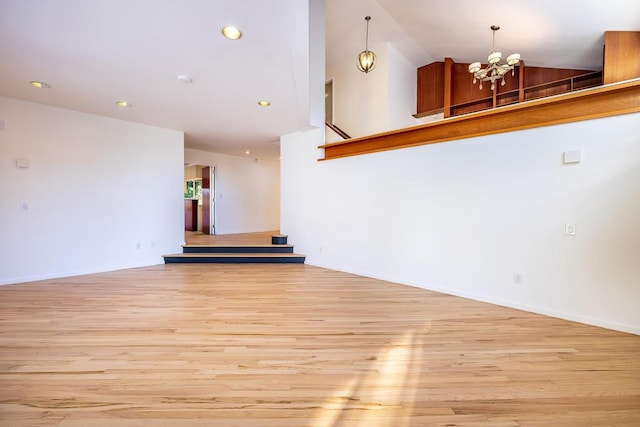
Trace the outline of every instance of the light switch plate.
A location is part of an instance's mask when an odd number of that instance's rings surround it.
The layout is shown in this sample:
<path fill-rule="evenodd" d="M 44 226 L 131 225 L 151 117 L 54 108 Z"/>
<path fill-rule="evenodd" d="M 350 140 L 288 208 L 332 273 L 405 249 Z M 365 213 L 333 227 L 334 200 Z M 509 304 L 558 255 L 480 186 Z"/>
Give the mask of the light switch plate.
<path fill-rule="evenodd" d="M 17 158 L 16 161 L 16 167 L 21 168 L 29 168 L 30 164 L 29 159 L 23 158 Z"/>
<path fill-rule="evenodd" d="M 572 163 L 579 163 L 581 160 L 581 150 L 578 149 L 576 150 L 565 151 L 563 157 L 563 163 L 567 164 Z"/>
<path fill-rule="evenodd" d="M 565 224 L 565 235 L 568 236 L 575 236 L 577 231 L 576 226 L 575 224 Z"/>

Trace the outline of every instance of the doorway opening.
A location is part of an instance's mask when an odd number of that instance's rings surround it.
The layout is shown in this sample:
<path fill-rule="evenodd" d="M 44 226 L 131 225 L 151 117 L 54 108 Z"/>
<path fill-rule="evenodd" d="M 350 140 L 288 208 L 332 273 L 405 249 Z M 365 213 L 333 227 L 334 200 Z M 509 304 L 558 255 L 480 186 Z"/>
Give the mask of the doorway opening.
<path fill-rule="evenodd" d="M 185 164 L 184 173 L 184 201 L 185 223 L 185 231 L 199 231 L 205 234 L 216 234 L 215 195 L 215 166 L 191 165 Z"/>

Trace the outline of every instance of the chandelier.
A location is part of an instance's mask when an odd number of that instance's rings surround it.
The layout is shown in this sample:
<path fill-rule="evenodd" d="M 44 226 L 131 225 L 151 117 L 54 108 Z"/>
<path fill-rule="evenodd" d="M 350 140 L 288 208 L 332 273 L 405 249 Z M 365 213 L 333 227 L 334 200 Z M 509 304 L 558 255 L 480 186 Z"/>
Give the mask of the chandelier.
<path fill-rule="evenodd" d="M 509 55 L 506 60 L 506 63 L 501 63 L 502 59 L 502 52 L 495 52 L 495 33 L 501 28 L 497 25 L 493 25 L 489 28 L 493 31 L 493 41 L 492 50 L 487 59 L 488 65 L 483 70 L 480 62 L 471 63 L 468 68 L 470 73 L 473 74 L 473 85 L 479 80 L 479 89 L 482 89 L 482 82 L 491 81 L 491 90 L 495 90 L 495 81 L 501 80 L 501 86 L 505 85 L 504 77 L 507 72 L 511 70 L 513 76 L 515 72 L 514 68 L 520 61 L 520 54 L 516 53 Z"/>
<path fill-rule="evenodd" d="M 371 18 L 370 16 L 365 16 L 366 26 L 366 31 L 365 50 L 361 52 L 358 56 L 357 61 L 357 66 L 360 71 L 367 73 L 375 68 L 375 64 L 376 56 L 373 51 L 368 50 L 368 34 L 369 22 Z"/>

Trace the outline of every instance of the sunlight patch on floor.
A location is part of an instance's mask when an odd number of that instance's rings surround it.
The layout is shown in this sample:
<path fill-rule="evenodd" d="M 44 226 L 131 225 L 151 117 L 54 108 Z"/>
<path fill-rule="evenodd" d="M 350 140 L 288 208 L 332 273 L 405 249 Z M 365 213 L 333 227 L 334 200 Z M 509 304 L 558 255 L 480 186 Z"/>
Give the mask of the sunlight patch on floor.
<path fill-rule="evenodd" d="M 314 427 L 334 427 L 338 425 L 342 427 L 401 427 L 408 424 L 401 420 L 408 420 L 412 410 L 419 373 L 419 356 L 422 351 L 422 340 L 416 339 L 414 331 L 409 331 L 388 346 L 380 350 L 370 365 L 364 378 L 355 378 L 346 383 L 324 403 L 315 421 Z"/>

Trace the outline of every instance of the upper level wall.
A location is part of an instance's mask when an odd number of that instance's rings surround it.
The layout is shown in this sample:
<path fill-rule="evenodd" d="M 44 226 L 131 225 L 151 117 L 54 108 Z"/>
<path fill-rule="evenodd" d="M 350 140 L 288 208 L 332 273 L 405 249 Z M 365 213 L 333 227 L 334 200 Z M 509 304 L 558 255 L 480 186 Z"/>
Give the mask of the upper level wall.
<path fill-rule="evenodd" d="M 376 69 L 366 74 L 359 71 L 356 66 L 355 55 L 352 63 L 343 63 L 336 68 L 327 70 L 326 78 L 333 81 L 334 96 L 333 121 L 336 125 L 353 137 L 379 132 L 388 129 L 387 118 L 387 64 L 386 48 L 384 44 L 380 44 L 369 47 L 376 53 L 377 58 Z"/>
<path fill-rule="evenodd" d="M 327 80 L 333 80 L 334 98 L 333 122 L 351 136 L 356 137 L 422 123 L 412 117 L 416 99 L 415 65 L 404 56 L 390 43 L 382 43 L 370 47 L 377 54 L 377 64 L 374 70 L 366 74 L 359 71 L 355 63 L 355 53 L 352 62 L 346 62 L 335 68 L 327 70 Z"/>

